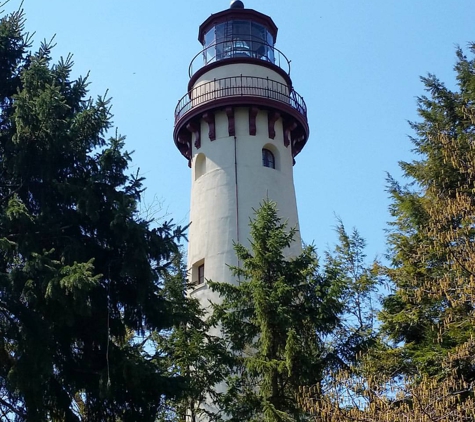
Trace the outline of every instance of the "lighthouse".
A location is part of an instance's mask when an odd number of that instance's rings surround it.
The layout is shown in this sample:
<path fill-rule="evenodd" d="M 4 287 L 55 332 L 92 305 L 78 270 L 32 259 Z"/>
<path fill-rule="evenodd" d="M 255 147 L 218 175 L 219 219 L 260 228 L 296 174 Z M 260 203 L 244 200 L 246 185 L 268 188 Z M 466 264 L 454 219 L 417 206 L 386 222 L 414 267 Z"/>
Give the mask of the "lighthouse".
<path fill-rule="evenodd" d="M 191 60 L 187 93 L 180 99 L 175 111 L 174 142 L 192 170 L 188 263 L 191 280 L 196 283 L 192 293 L 205 307 L 210 301 L 218 302 L 219 298 L 208 288 L 206 280 L 236 283 L 228 265 L 239 266 L 233 246 L 237 242 L 249 247 L 249 221 L 265 199 L 275 201 L 281 217 L 292 227 L 299 227 L 293 176 L 294 159 L 301 151 L 309 136 L 306 105 L 303 99 L 294 89 L 290 74 L 290 61 L 275 47 L 278 29 L 270 17 L 255 10 L 245 8 L 242 1 L 233 1 L 229 9 L 213 14 L 200 25 L 198 37 L 203 49 Z M 299 235 L 287 252 L 289 257 L 297 255 L 301 250 L 301 241 Z"/>

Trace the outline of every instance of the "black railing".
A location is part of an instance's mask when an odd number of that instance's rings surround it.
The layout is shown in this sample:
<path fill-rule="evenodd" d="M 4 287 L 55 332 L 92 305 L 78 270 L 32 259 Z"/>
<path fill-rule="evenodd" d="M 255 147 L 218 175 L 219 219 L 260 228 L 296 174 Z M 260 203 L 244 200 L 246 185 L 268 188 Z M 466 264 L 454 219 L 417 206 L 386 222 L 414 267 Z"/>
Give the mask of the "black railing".
<path fill-rule="evenodd" d="M 212 44 L 208 46 L 196 55 L 192 60 L 189 67 L 189 74 L 190 79 L 196 71 L 205 66 L 214 62 L 234 58 L 249 58 L 258 59 L 278 66 L 288 74 L 290 74 L 290 62 L 284 54 L 274 47 L 269 45 L 261 40 L 257 39 L 242 40 L 240 39 L 233 39 L 217 43 Z"/>
<path fill-rule="evenodd" d="M 244 96 L 264 98 L 288 105 L 306 117 L 307 115 L 307 108 L 304 100 L 294 89 L 290 90 L 286 84 L 266 78 L 247 76 L 241 76 L 222 78 L 207 82 L 197 86 L 179 100 L 178 104 L 175 110 L 175 123 L 194 108 L 209 102 L 219 99 L 231 97 L 240 97 Z"/>

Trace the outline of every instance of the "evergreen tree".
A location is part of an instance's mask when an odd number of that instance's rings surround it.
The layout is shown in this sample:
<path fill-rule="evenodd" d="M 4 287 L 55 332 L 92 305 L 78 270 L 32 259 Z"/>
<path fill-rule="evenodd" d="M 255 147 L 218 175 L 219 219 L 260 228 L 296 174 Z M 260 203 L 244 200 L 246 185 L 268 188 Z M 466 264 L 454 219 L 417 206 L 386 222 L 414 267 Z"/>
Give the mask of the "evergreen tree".
<path fill-rule="evenodd" d="M 235 360 L 234 376 L 227 380 L 228 390 L 219 407 L 229 416 L 231 421 L 299 421 L 304 417 L 296 402 L 296 396 L 299 386 L 320 383 L 326 363 L 325 337 L 337 326 L 341 306 L 332 289 L 332 284 L 319 274 L 317 258 L 313 247 L 305 247 L 301 255 L 287 260 L 284 253 L 294 240 L 295 229 L 289 229 L 278 215 L 275 203 L 266 201 L 256 213 L 256 218 L 250 224 L 251 246 L 249 250 L 239 244 L 234 245 L 241 267 L 231 267 L 238 281 L 236 285 L 210 282 L 210 287 L 221 295 L 222 303 L 213 305 L 215 322 L 221 326 L 223 335 Z"/>
<path fill-rule="evenodd" d="M 202 404 L 206 402 L 219 402 L 219 396 L 214 387 L 225 379 L 229 372 L 230 360 L 223 339 L 215 337 L 209 334 L 210 326 L 206 313 L 197 299 L 190 295 L 195 286 L 187 280 L 187 269 L 179 252 L 174 258 L 173 263 L 174 269 L 166 276 L 164 286 L 164 295 L 170 302 L 180 315 L 167 335 L 153 335 L 154 347 L 161 351 L 161 358 L 168 359 L 168 365 L 174 375 L 182 377 L 186 382 L 181 396 L 168 399 L 159 420 L 165 422 L 197 422 L 203 419 L 209 421 L 220 420 L 219 412 Z"/>
<path fill-rule="evenodd" d="M 394 268 L 387 271 L 395 287 L 394 293 L 385 300 L 382 315 L 383 329 L 398 347 L 389 351 L 392 360 L 391 369 L 404 374 L 426 373 L 432 375 L 441 374 L 441 363 L 449 353 L 456 353 L 474 335 L 475 249 L 474 217 L 475 213 L 475 61 L 473 57 L 475 45 L 471 45 L 472 58 L 467 58 L 459 48 L 457 52 L 457 62 L 455 67 L 458 89 L 452 92 L 432 74 L 422 79 L 429 94 L 418 99 L 418 111 L 422 121 L 410 124 L 416 133 L 413 139 L 414 151 L 420 158 L 408 163 L 400 163 L 405 175 L 411 182 L 409 186 L 402 187 L 394 181 L 390 180 L 390 190 L 393 200 L 391 211 L 394 218 L 392 231 L 389 237 Z M 460 368 L 462 374 L 468 381 L 475 378 L 475 368 L 470 364 Z"/>
<path fill-rule="evenodd" d="M 323 392 L 320 388 L 306 389 L 301 395 L 303 407 L 315 415 L 314 421 L 325 422 L 384 421 L 418 421 L 466 422 L 475 420 L 475 343 L 474 339 L 475 315 L 475 221 L 475 44 L 471 44 L 471 59 L 458 48 L 455 69 L 458 88 L 454 91 L 449 89 L 432 74 L 422 79 L 429 94 L 418 99 L 418 111 L 422 121 L 410 124 L 416 133 L 412 139 L 418 159 L 400 164 L 410 183 L 403 187 L 391 178 L 389 188 L 393 200 L 391 211 L 394 218 L 389 236 L 390 254 L 393 266 L 385 271 L 394 285 L 394 291 L 383 301 L 381 339 L 358 364 L 333 376 Z"/>
<path fill-rule="evenodd" d="M 375 260 L 370 267 L 366 261 L 366 242 L 355 228 L 349 235 L 342 221 L 338 220 L 336 230 L 339 240 L 333 251 L 327 251 L 325 255 L 324 270 L 324 277 L 332 283 L 334 290 L 338 291 L 338 299 L 342 305 L 342 310 L 340 318 L 340 322 L 332 333 L 328 342 L 328 346 L 331 352 L 329 356 L 329 370 L 347 369 L 355 363 L 360 355 L 372 348 L 377 340 L 377 331 L 375 325 L 375 321 L 377 313 L 377 301 L 374 296 L 380 283 L 380 265 Z"/>
<path fill-rule="evenodd" d="M 61 59 L 56 65 L 51 63 L 51 45 L 44 42 L 36 53 L 29 53 L 29 41 L 24 34 L 22 12 L 1 16 L 0 25 L 0 419 L 7 421 L 154 421 L 166 397 L 178 396 L 183 378 L 172 374 L 161 352 L 142 347 L 140 342 L 152 332 L 161 333 L 171 328 L 180 317 L 163 293 L 162 282 L 166 268 L 183 230 L 167 222 L 155 228 L 140 216 L 137 208 L 142 190 L 142 178 L 126 175 L 130 155 L 123 151 L 124 137 L 116 136 L 106 139 L 111 123 L 110 105 L 107 99 L 90 100 L 87 96 L 87 78 L 71 79 L 72 58 Z"/>

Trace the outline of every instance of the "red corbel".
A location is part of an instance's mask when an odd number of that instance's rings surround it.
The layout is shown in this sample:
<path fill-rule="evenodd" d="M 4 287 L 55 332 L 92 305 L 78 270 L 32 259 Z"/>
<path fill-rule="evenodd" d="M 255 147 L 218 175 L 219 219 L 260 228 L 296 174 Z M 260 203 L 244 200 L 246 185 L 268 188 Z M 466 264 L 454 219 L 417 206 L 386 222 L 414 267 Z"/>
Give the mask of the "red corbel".
<path fill-rule="evenodd" d="M 257 131 L 256 120 L 257 115 L 259 110 L 257 107 L 250 107 L 249 110 L 249 133 L 251 136 L 255 136 Z"/>
<path fill-rule="evenodd" d="M 280 113 L 276 112 L 269 112 L 268 115 L 268 126 L 269 138 L 271 139 L 275 139 L 276 134 L 275 129 L 275 125 L 276 121 L 280 118 Z"/>
<path fill-rule="evenodd" d="M 197 149 L 199 149 L 201 146 L 201 139 L 199 123 L 198 125 L 193 122 L 189 122 L 186 126 L 186 127 L 189 131 L 195 135 L 195 140 L 194 144 Z"/>
<path fill-rule="evenodd" d="M 208 124 L 208 129 L 209 129 L 208 133 L 210 141 L 214 141 L 216 139 L 215 118 L 215 114 L 212 112 L 205 112 L 202 117 L 204 121 Z"/>

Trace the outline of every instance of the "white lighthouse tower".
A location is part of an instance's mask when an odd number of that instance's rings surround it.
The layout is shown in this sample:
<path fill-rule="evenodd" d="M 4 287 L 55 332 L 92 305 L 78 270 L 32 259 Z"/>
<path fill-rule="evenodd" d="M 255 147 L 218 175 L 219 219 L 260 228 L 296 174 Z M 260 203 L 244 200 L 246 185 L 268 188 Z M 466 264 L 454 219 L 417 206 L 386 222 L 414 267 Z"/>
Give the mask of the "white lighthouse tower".
<path fill-rule="evenodd" d="M 290 63 L 284 55 L 274 47 L 278 29 L 270 17 L 251 9 L 246 9 L 241 1 L 234 1 L 229 9 L 212 15 L 201 24 L 198 38 L 204 49 L 190 62 L 188 91 L 178 103 L 175 112 L 174 142 L 188 162 L 192 178 L 188 260 L 192 280 L 198 283 L 193 294 L 204 305 L 219 300 L 207 286 L 206 279 L 222 282 L 235 282 L 227 265 L 238 265 L 232 242 L 249 245 L 249 221 L 263 200 L 269 199 L 276 202 L 281 216 L 293 227 L 299 226 L 293 177 L 294 159 L 306 143 L 309 134 L 306 105 L 302 97 L 294 91 L 290 74 Z M 289 256 L 298 254 L 302 248 L 299 237 L 289 251 Z"/>

